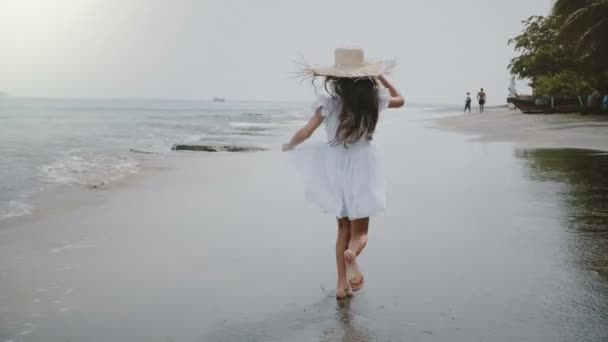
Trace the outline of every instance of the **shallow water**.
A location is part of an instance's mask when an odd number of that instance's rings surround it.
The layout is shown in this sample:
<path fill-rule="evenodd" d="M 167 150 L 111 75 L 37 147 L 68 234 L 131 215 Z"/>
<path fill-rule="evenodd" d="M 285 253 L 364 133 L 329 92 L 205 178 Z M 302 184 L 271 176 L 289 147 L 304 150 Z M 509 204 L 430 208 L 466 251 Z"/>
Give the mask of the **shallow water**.
<path fill-rule="evenodd" d="M 367 278 L 365 291 L 348 301 L 337 303 L 334 298 L 335 272 L 333 249 L 335 221 L 304 202 L 297 182 L 288 169 L 279 168 L 285 157 L 277 152 L 240 155 L 214 155 L 205 160 L 204 178 L 197 177 L 200 170 L 160 173 L 155 180 L 168 178 L 176 184 L 195 175 L 202 184 L 183 186 L 178 195 L 187 198 L 198 191 L 205 191 L 204 203 L 185 202 L 170 212 L 155 212 L 132 204 L 147 196 L 162 197 L 172 193 L 143 183 L 134 191 L 108 192 L 106 205 L 78 210 L 70 220 L 79 228 L 69 233 L 60 230 L 66 218 L 45 218 L 46 233 L 20 236 L 20 229 L 32 231 L 39 225 L 17 225 L 0 232 L 0 310 L 0 340 L 27 341 L 476 341 L 608 341 L 608 240 L 607 155 L 599 151 L 527 148 L 507 143 L 470 142 L 468 136 L 428 129 L 428 119 L 441 114 L 407 111 L 387 114 L 375 140 L 384 157 L 389 188 L 387 213 L 372 220 L 369 244 L 360 261 Z M 168 158 L 171 167 L 188 169 L 184 160 Z M 128 221 L 105 213 L 119 213 L 124 209 Z"/>
<path fill-rule="evenodd" d="M 13 98 L 0 98 L 0 197 L 0 220 L 28 214 L 34 210 L 30 198 L 51 184 L 94 186 L 105 185 L 139 173 L 141 162 L 153 158 L 162 158 L 170 149 L 173 144 L 183 143 L 200 144 L 229 144 L 251 146 L 263 146 L 276 143 L 276 136 L 300 123 L 306 106 L 290 103 L 252 102 L 234 102 L 216 103 L 201 101 L 137 100 L 56 99 Z"/>
<path fill-rule="evenodd" d="M 515 154 L 516 158 L 523 160 L 528 168 L 528 177 L 534 181 L 559 183 L 561 187 L 557 194 L 557 201 L 562 211 L 562 225 L 571 236 L 567 247 L 579 267 L 597 273 L 603 278 L 608 279 L 608 176 L 606 172 L 608 168 L 608 152 L 576 149 L 529 149 L 527 150 L 517 150 Z"/>

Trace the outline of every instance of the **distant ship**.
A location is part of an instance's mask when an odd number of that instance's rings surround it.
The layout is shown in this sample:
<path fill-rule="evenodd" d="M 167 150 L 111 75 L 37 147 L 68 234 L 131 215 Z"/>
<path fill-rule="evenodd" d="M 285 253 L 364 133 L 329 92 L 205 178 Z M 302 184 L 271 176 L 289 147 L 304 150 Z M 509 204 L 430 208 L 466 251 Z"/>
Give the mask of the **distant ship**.
<path fill-rule="evenodd" d="M 8 97 L 8 93 L 4 92 L 0 92 L 0 98 L 3 97 Z"/>
<path fill-rule="evenodd" d="M 214 102 L 225 102 L 225 99 L 220 97 L 215 97 L 211 100 Z"/>

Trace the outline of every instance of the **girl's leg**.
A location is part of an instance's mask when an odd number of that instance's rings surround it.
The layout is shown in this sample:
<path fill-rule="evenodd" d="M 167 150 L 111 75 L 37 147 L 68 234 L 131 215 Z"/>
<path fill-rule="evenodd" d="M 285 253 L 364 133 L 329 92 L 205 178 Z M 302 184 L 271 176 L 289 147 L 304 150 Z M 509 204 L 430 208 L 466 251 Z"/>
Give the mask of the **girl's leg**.
<path fill-rule="evenodd" d="M 353 291 L 357 291 L 363 287 L 364 277 L 358 266 L 357 258 L 366 246 L 368 237 L 369 218 L 364 218 L 351 221 L 350 224 L 350 240 L 348 245 L 348 249 L 344 252 L 344 259 L 346 263 L 347 278 Z"/>
<path fill-rule="evenodd" d="M 336 244 L 336 258 L 338 278 L 338 282 L 336 296 L 339 299 L 344 299 L 350 295 L 350 285 L 347 279 L 346 272 L 346 266 L 344 258 L 344 252 L 349 248 L 350 234 L 350 222 L 347 218 L 338 219 L 338 232 Z"/>

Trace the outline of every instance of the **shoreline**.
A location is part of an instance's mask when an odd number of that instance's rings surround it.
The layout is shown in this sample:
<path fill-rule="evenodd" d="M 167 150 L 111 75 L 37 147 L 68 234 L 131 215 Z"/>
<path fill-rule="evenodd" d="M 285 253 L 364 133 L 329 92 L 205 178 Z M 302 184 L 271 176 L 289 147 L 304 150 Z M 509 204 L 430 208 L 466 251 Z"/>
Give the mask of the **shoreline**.
<path fill-rule="evenodd" d="M 566 214 L 559 201 L 564 189 L 558 181 L 536 182 L 524 157 L 513 156 L 513 144 L 478 144 L 427 126 L 438 114 L 388 112 L 374 140 L 386 168 L 388 210 L 371 221 L 370 242 L 360 263 L 368 279 L 365 290 L 347 302 L 335 304 L 335 218 L 318 210 L 305 196 L 301 181 L 285 154 L 277 149 L 252 153 L 213 153 L 181 152 L 146 162 L 139 174 L 95 190 L 79 187 L 63 187 L 36 200 L 40 211 L 0 224 L 0 278 L 4 279 L 0 299 L 0 340 L 57 341 L 147 341 L 163 338 L 177 341 L 304 340 L 343 340 L 346 335 L 358 340 L 398 341 L 420 339 L 432 334 L 438 340 L 555 341 L 574 335 L 592 339 L 606 332 L 606 316 L 594 314 L 608 310 L 608 281 L 581 265 L 580 251 L 600 248 L 601 238 L 585 239 L 587 232 L 561 228 Z M 602 327 L 592 331 L 583 329 L 589 325 Z M 589 310 L 589 297 L 597 304 Z"/>
<path fill-rule="evenodd" d="M 126 186 L 146 172 L 149 167 L 165 159 L 169 154 L 159 154 L 160 158 L 141 158 L 136 161 L 136 171 L 123 174 L 113 179 L 87 183 L 80 182 L 58 181 L 60 182 L 36 180 L 42 184 L 37 188 L 28 190 L 28 192 L 20 194 L 19 197 L 12 200 L 28 209 L 21 212 L 13 212 L 7 211 L 7 216 L 0 217 L 0 230 L 6 225 L 11 225 L 32 216 L 36 216 L 45 215 L 57 209 L 60 204 L 53 200 L 56 198 L 70 198 L 74 192 L 86 198 L 90 197 L 93 198 L 99 196 L 94 193 L 101 193 L 109 191 L 116 188 Z M 75 205 L 82 205 L 80 202 Z"/>
<path fill-rule="evenodd" d="M 570 148 L 608 151 L 608 116 L 591 115 L 585 116 L 578 114 L 540 114 L 536 115 L 524 114 L 517 110 L 495 109 L 488 109 L 483 113 L 462 114 L 433 120 L 432 128 L 475 136 L 467 140 L 483 142 L 511 142 L 521 146 L 541 148 Z"/>
<path fill-rule="evenodd" d="M 63 183 L 47 183 L 38 190 L 27 195 L 27 200 L 25 204 L 29 207 L 28 211 L 17 215 L 0 218 L 0 231 L 17 226 L 28 225 L 34 222 L 39 222 L 52 215 L 63 215 L 68 216 L 78 209 L 101 205 L 105 202 L 110 201 L 116 192 L 128 191 L 142 182 L 150 182 L 150 180 L 162 178 L 164 173 L 176 172 L 181 168 L 186 168 L 190 165 L 197 164 L 197 160 L 213 160 L 213 158 L 228 158 L 257 153 L 272 153 L 271 148 L 254 152 L 231 152 L 169 151 L 165 153 L 155 153 L 156 158 L 144 158 L 137 161 L 138 172 L 127 174 L 118 179 L 99 184 Z M 254 144 L 250 146 L 242 145 L 246 148 L 257 148 Z"/>
<path fill-rule="evenodd" d="M 141 164 L 150 159 L 162 158 L 163 154 L 169 154 L 172 146 L 178 144 L 234 145 L 263 148 L 268 144 L 275 145 L 275 141 L 283 132 L 300 123 L 302 105 L 295 103 L 255 102 L 227 102 L 223 104 L 200 103 L 196 105 L 183 101 L 171 101 L 164 103 L 145 101 L 120 102 L 108 100 L 80 100 L 59 99 L 52 101 L 41 99 L 9 99 L 0 108 L 0 116 L 8 130 L 0 139 L 7 149 L 0 160 L 4 167 L 0 175 L 0 228 L 6 220 L 28 215 L 37 209 L 33 202 L 40 192 L 56 188 L 55 184 L 77 187 L 81 185 L 99 188 L 139 172 Z M 51 122 L 54 124 L 39 126 L 37 122 Z"/>
<path fill-rule="evenodd" d="M 484 113 L 458 114 L 427 119 L 430 128 L 465 135 L 467 141 L 488 142 L 507 142 L 523 147 L 548 148 L 569 148 L 608 151 L 608 116 L 582 116 L 578 114 L 565 114 L 537 115 L 523 114 L 517 110 L 511 110 L 498 106 L 488 107 Z M 160 158 L 143 158 L 138 161 L 138 172 L 108 183 L 99 185 L 49 183 L 38 191 L 27 195 L 28 212 L 0 219 L 0 229 L 25 223 L 29 220 L 38 220 L 52 213 L 68 208 L 85 206 L 102 200 L 118 189 L 127 188 L 142 178 L 146 178 L 158 170 L 167 170 L 178 166 L 181 160 L 192 158 L 205 158 L 217 153 L 181 151 L 160 154 Z M 52 200 L 57 197 L 70 199 L 77 198 L 72 203 Z M 235 156 L 242 153 L 221 153 Z M 277 147 L 281 140 L 277 138 Z M 90 201 L 82 203 L 82 199 Z M 387 119 L 394 120 L 394 116 Z M 269 150 L 261 153 L 273 152 Z"/>

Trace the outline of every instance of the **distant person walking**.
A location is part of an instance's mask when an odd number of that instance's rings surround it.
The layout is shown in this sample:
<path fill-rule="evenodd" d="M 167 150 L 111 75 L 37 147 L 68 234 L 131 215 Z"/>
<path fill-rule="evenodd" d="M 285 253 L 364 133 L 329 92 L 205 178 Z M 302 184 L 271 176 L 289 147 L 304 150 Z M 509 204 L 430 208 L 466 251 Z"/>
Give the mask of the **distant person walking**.
<path fill-rule="evenodd" d="M 486 101 L 486 93 L 485 93 L 483 88 L 482 87 L 480 91 L 477 95 L 477 98 L 479 102 L 479 105 L 480 113 L 483 113 Z"/>
<path fill-rule="evenodd" d="M 472 100 L 469 92 L 467 92 L 467 96 L 466 96 L 464 112 L 465 112 L 466 114 L 467 108 L 470 114 L 471 112 L 471 106 Z"/>

